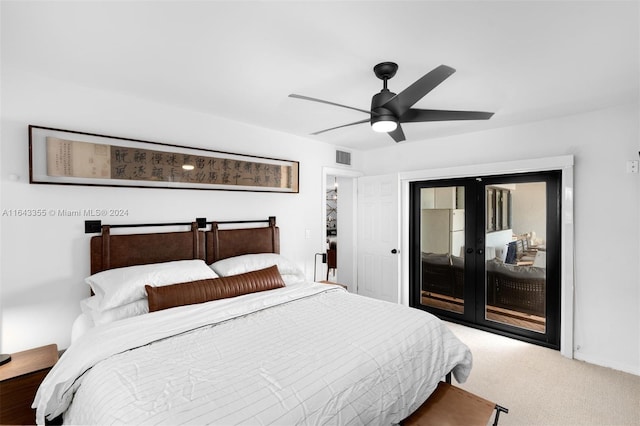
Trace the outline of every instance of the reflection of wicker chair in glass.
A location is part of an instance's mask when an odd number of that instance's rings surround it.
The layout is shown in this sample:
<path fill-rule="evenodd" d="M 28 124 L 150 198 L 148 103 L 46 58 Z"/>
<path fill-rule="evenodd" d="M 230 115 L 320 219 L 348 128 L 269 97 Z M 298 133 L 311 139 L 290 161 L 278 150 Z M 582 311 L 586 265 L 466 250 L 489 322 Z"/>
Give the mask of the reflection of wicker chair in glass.
<path fill-rule="evenodd" d="M 452 268 L 454 283 L 454 297 L 459 299 L 463 299 L 464 291 L 464 262 L 463 258 L 452 256 Z"/>
<path fill-rule="evenodd" d="M 451 257 L 447 254 L 431 254 L 423 253 L 422 258 L 422 290 L 428 292 L 451 297 L 462 298 L 463 290 L 463 268 L 451 264 Z"/>
<path fill-rule="evenodd" d="M 518 262 L 531 262 L 535 261 L 535 258 L 537 250 L 529 248 L 527 240 L 523 239 L 519 239 L 515 241 L 516 247 L 516 256 Z"/>
<path fill-rule="evenodd" d="M 532 315 L 544 317 L 546 304 L 546 278 L 544 269 L 535 267 L 524 267 L 488 262 L 487 267 L 487 304 L 493 306 Z"/>

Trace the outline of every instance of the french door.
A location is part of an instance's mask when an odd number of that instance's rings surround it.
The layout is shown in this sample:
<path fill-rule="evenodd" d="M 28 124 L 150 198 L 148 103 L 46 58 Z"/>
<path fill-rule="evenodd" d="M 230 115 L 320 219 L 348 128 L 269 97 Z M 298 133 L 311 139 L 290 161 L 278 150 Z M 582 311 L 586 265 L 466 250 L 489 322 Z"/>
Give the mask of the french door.
<path fill-rule="evenodd" d="M 431 312 L 442 318 L 557 349 L 559 345 L 560 315 L 560 183 L 561 171 L 544 172 L 413 182 L 410 188 L 411 199 L 410 238 L 410 305 Z"/>

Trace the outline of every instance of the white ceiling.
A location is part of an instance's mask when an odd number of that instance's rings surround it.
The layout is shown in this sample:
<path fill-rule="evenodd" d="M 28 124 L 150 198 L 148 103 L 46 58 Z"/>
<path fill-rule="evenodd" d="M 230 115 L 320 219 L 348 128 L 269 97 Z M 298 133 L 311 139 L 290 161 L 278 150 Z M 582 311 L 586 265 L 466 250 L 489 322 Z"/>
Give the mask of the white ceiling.
<path fill-rule="evenodd" d="M 494 117 L 488 121 L 413 123 L 403 125 L 407 143 L 420 143 L 431 138 L 539 120 L 634 101 L 639 97 L 639 1 L 368 1 L 346 1 L 228 1 L 223 1 L 2 2 L 2 62 L 88 86 L 127 94 L 356 149 L 370 149 L 395 144 L 389 136 L 372 132 L 367 123 L 310 137 L 311 132 L 367 118 L 365 113 L 287 97 L 292 92 L 369 110 L 371 96 L 383 87 L 371 70 L 378 62 L 393 61 L 400 65 L 396 76 L 388 82 L 390 90 L 398 92 L 441 63 L 458 71 L 415 105 L 420 108 L 495 111 Z"/>

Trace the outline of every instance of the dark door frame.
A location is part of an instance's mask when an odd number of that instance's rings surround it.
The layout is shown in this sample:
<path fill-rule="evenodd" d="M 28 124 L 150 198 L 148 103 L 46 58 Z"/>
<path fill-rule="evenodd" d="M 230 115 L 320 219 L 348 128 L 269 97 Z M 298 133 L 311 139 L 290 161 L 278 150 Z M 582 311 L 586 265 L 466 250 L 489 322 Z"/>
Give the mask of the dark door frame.
<path fill-rule="evenodd" d="M 561 331 L 561 262 L 562 172 L 557 170 L 521 173 L 509 173 L 498 175 L 419 181 L 410 182 L 409 204 L 410 208 L 409 235 L 410 256 L 409 265 L 409 306 L 429 311 L 444 319 L 547 347 L 560 349 Z M 485 319 L 485 258 L 484 251 L 486 231 L 485 226 L 485 188 L 489 185 L 503 183 L 523 183 L 533 181 L 546 182 L 547 212 L 547 245 L 546 330 L 544 334 L 515 327 Z M 421 268 L 420 255 L 420 240 L 418 231 L 420 220 L 419 194 L 422 187 L 442 187 L 445 186 L 465 186 L 465 228 L 471 232 L 465 232 L 465 308 L 462 314 L 425 306 L 420 303 L 421 292 L 420 275 Z"/>

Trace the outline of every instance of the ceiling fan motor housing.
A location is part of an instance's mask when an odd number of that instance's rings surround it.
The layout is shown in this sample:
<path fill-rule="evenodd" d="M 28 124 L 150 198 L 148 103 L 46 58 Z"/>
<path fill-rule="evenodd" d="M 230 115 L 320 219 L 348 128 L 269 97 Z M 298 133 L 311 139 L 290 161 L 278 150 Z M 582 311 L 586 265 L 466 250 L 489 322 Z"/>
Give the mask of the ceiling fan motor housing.
<path fill-rule="evenodd" d="M 376 94 L 372 97 L 371 106 L 371 110 L 372 112 L 370 121 L 372 125 L 377 122 L 384 121 L 393 121 L 398 123 L 398 118 L 390 109 L 383 107 L 388 101 L 397 95 L 387 89 L 383 89 L 382 91 Z"/>

